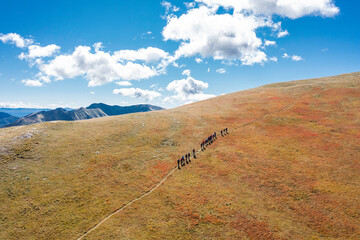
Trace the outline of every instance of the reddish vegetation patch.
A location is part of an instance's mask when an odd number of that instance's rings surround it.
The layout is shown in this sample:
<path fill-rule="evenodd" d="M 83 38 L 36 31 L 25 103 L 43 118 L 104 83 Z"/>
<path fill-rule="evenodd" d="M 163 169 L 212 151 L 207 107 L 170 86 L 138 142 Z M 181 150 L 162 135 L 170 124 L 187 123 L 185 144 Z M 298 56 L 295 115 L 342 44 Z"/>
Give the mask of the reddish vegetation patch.
<path fill-rule="evenodd" d="M 339 221 L 330 216 L 328 212 L 323 212 L 325 211 L 324 206 L 317 205 L 310 206 L 303 204 L 293 204 L 291 208 L 299 216 L 303 219 L 310 228 L 315 229 L 320 233 L 326 235 L 330 235 L 334 237 L 339 237 L 347 235 L 350 235 L 356 231 L 356 228 L 350 223 L 345 220 Z M 331 212 L 331 208 L 327 208 L 330 210 Z"/>
<path fill-rule="evenodd" d="M 207 215 L 203 217 L 202 222 L 207 223 L 215 224 L 219 224 L 223 222 L 217 217 L 213 215 Z"/>
<path fill-rule="evenodd" d="M 353 88 L 355 89 L 349 88 L 332 88 L 325 90 L 320 93 L 325 97 L 327 97 L 331 98 L 335 96 L 345 96 L 358 97 L 360 96 L 360 92 L 358 88 Z"/>
<path fill-rule="evenodd" d="M 158 163 L 157 161 L 153 167 L 158 170 L 160 170 L 162 175 L 166 175 L 169 172 L 170 168 L 169 163 L 164 162 L 160 162 L 160 160 Z"/>
<path fill-rule="evenodd" d="M 282 98 L 278 97 L 271 97 L 267 99 L 271 100 L 280 100 Z"/>
<path fill-rule="evenodd" d="M 183 205 L 179 205 L 178 203 L 177 207 L 178 211 L 180 211 L 189 221 L 190 219 L 191 224 L 191 228 L 192 228 L 199 224 L 200 220 L 200 218 L 199 214 L 193 211 L 187 207 Z"/>
<path fill-rule="evenodd" d="M 234 218 L 233 224 L 235 228 L 236 228 L 246 233 L 250 239 L 258 240 L 261 239 L 265 239 L 269 240 L 276 239 L 281 239 L 277 237 L 276 237 L 272 231 L 267 223 L 260 221 L 256 219 L 251 219 L 245 215 L 241 214 L 237 214 Z"/>

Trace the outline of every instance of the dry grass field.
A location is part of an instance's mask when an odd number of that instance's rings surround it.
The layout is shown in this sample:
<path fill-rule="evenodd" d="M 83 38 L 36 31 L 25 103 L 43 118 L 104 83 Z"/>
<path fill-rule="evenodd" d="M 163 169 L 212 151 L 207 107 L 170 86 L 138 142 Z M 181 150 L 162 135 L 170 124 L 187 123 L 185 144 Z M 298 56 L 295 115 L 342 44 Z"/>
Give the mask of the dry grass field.
<path fill-rule="evenodd" d="M 360 239 L 360 72 L 331 77 L 272 84 L 249 90 L 226 95 L 169 110 L 110 117 L 73 122 L 51 122 L 18 127 L 0 129 L 0 239 L 77 239 L 100 221 L 125 204 L 150 190 L 174 168 L 178 157 L 194 148 L 199 149 L 201 141 L 211 133 L 227 127 L 230 135 L 221 137 L 182 170 L 176 170 L 154 191 L 113 216 L 83 239 Z"/>

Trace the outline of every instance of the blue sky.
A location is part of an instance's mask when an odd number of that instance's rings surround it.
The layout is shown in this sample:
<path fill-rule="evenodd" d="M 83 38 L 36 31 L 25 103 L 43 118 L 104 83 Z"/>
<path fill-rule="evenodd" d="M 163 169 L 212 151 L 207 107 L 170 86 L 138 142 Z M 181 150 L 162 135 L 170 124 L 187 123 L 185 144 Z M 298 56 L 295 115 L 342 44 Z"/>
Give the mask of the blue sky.
<path fill-rule="evenodd" d="M 275 82 L 327 76 L 360 70 L 360 16 L 358 12 L 360 5 L 359 1 L 340 1 L 324 0 L 302 1 L 256 0 L 237 0 L 157 1 L 151 0 L 117 1 L 42 1 L 2 1 L 0 7 L 0 107 L 75 107 L 86 106 L 94 102 L 122 105 L 148 103 L 169 108 L 219 95 Z"/>

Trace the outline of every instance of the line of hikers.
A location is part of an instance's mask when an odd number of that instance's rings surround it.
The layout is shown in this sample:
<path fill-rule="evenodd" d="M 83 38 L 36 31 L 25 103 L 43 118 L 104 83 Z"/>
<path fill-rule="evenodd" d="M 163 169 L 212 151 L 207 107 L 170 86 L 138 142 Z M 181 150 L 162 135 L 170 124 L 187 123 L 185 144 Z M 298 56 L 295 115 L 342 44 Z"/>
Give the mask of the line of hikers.
<path fill-rule="evenodd" d="M 221 135 L 223 136 L 228 134 L 228 128 L 224 128 L 226 129 L 221 130 Z"/>
<path fill-rule="evenodd" d="M 207 139 L 203 140 L 201 144 L 201 149 L 202 151 L 206 149 L 204 148 L 209 145 L 217 139 L 216 132 L 214 132 L 214 133 L 210 135 Z"/>
<path fill-rule="evenodd" d="M 188 164 L 192 161 L 190 160 L 191 158 L 190 152 L 188 153 L 183 156 L 182 157 L 182 158 L 177 160 L 178 164 L 178 168 L 179 170 L 181 169 L 180 166 L 183 167 L 187 164 Z M 193 149 L 193 158 L 196 159 L 195 149 Z"/>
<path fill-rule="evenodd" d="M 212 143 L 217 139 L 217 133 L 215 132 L 206 139 L 202 141 L 201 146 L 201 150 L 203 151 L 207 149 L 204 147 L 206 147 Z M 226 129 L 221 130 L 221 136 L 227 135 L 228 133 L 228 128 L 224 128 Z"/>
<path fill-rule="evenodd" d="M 214 133 L 210 135 L 207 139 L 202 141 L 201 146 L 201 150 L 204 151 L 207 146 L 214 142 L 217 138 L 217 134 L 215 131 Z M 183 167 L 191 162 L 191 157 L 190 152 L 188 153 L 181 157 L 183 158 L 177 160 L 179 171 L 181 168 L 179 167 Z M 224 136 L 228 134 L 228 128 L 224 128 L 226 129 L 221 130 L 221 136 Z M 196 159 L 196 156 L 195 149 L 193 149 L 193 158 Z"/>

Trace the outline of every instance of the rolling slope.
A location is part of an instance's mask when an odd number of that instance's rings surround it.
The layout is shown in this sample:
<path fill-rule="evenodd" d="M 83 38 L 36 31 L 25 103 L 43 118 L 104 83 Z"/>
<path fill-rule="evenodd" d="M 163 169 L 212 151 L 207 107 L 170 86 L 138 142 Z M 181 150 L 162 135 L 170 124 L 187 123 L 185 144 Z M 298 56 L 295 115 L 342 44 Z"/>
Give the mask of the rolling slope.
<path fill-rule="evenodd" d="M 54 122 L 0 129 L 0 223 L 0 239 L 78 239 L 101 221 L 107 219 L 100 226 L 86 235 L 84 239 L 333 239 L 360 239 L 360 72 L 331 77 L 272 84 L 249 90 L 230 94 L 168 110 L 108 117 L 77 122 Z M 214 131 L 218 132 L 225 127 L 229 127 L 229 135 L 221 137 L 183 169 L 173 171 L 177 158 L 195 148 L 199 150 L 201 140 Z M 132 204 L 108 218 L 113 213 L 132 201 Z"/>

